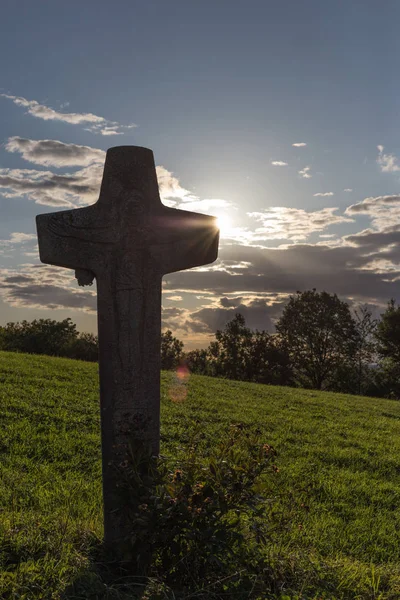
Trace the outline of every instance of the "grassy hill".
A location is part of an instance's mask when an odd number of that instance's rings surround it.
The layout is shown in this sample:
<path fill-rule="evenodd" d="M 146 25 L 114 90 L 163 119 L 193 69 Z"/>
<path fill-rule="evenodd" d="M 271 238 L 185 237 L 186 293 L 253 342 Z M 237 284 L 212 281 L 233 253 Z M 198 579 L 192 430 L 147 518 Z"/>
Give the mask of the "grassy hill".
<path fill-rule="evenodd" d="M 400 599 L 400 402 L 267 386 L 192 376 L 187 383 L 187 396 L 178 400 L 174 373 L 164 373 L 162 379 L 162 454 L 178 457 L 197 430 L 204 432 L 204 445 L 214 444 L 231 423 L 257 424 L 266 439 L 277 451 L 277 485 L 282 495 L 283 508 L 290 516 L 290 526 L 279 534 L 269 548 L 271 566 L 283 590 L 270 598 L 323 598 Z M 0 597 L 9 599 L 58 598 L 119 598 L 117 586 L 105 593 L 90 570 L 91 548 L 102 535 L 101 476 L 97 365 L 64 359 L 0 353 Z M 93 596 L 64 592 L 82 573 L 88 580 L 93 577 Z"/>

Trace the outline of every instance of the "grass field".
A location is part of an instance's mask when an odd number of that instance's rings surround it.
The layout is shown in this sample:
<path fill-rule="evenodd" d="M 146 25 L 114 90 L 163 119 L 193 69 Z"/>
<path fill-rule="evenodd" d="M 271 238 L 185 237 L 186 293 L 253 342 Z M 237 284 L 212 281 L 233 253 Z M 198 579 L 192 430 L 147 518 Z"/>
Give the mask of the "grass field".
<path fill-rule="evenodd" d="M 204 430 L 204 445 L 214 444 L 231 423 L 254 423 L 262 429 L 266 441 L 278 451 L 278 485 L 292 513 L 290 528 L 281 531 L 269 549 L 270 562 L 282 589 L 269 598 L 340 599 L 400 599 L 400 402 L 259 385 L 193 376 L 188 380 L 186 400 L 174 402 L 174 373 L 164 373 L 162 379 L 162 454 L 178 457 L 196 429 Z M 118 598 L 118 586 L 105 590 L 91 571 L 91 551 L 102 535 L 101 476 L 97 365 L 64 359 L 0 353 L 0 598 L 10 599 L 59 598 Z M 79 592 L 79 585 L 72 586 L 80 577 L 85 583 L 85 592 Z"/>

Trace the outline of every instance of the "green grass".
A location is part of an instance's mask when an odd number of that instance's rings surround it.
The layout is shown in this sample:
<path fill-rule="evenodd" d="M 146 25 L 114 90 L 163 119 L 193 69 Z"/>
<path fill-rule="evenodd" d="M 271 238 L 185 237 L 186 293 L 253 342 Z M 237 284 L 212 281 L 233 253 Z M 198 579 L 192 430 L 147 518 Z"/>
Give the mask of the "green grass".
<path fill-rule="evenodd" d="M 179 457 L 195 430 L 204 430 L 204 447 L 216 442 L 231 423 L 257 424 L 266 439 L 278 452 L 278 486 L 294 516 L 289 529 L 280 533 L 268 550 L 271 568 L 280 587 L 270 598 L 342 599 L 400 599 L 400 402 L 236 382 L 192 376 L 187 385 L 188 393 L 184 402 L 172 402 L 175 379 L 171 372 L 162 375 L 162 454 Z M 118 585 L 102 586 L 91 568 L 92 554 L 102 536 L 101 473 L 97 365 L 63 359 L 0 352 L 0 598 L 14 599 L 53 598 L 119 598 Z"/>

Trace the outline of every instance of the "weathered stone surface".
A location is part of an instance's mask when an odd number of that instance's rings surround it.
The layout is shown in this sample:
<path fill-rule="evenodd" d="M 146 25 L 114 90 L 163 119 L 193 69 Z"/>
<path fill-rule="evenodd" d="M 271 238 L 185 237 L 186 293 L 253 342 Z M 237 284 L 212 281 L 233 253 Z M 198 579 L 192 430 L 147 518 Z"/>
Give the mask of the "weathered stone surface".
<path fill-rule="evenodd" d="M 122 146 L 108 149 L 99 199 L 93 206 L 36 216 L 40 258 L 45 263 L 75 269 L 79 285 L 90 285 L 96 277 L 98 292 L 98 311 L 100 392 L 102 439 L 105 542 L 114 542 L 125 536 L 124 512 L 117 486 L 115 467 L 125 460 L 130 432 L 138 426 L 142 427 L 142 436 L 151 444 L 153 453 L 159 453 L 160 398 L 161 279 L 164 274 L 213 262 L 217 257 L 219 232 L 214 218 L 200 214 L 168 208 L 161 203 L 152 151 L 142 147 Z"/>

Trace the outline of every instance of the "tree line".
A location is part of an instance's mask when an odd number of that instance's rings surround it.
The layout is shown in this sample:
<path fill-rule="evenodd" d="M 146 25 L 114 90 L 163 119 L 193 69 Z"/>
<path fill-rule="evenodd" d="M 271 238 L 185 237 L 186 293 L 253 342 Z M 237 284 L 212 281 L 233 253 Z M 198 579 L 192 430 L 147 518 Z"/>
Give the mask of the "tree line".
<path fill-rule="evenodd" d="M 375 319 L 367 305 L 351 310 L 348 304 L 333 294 L 312 289 L 291 296 L 275 326 L 276 332 L 252 330 L 246 326 L 245 318 L 239 313 L 222 329 L 217 331 L 208 348 L 184 352 L 184 344 L 169 330 L 161 334 L 161 365 L 163 369 L 174 369 L 185 363 L 191 373 L 269 384 L 309 388 L 400 399 L 400 308 L 392 299 L 379 319 Z M 79 332 L 70 318 L 60 321 L 43 319 L 10 323 L 0 328 L 0 350 L 52 355 L 91 361 L 98 361 L 98 337 L 92 334 Z"/>
<path fill-rule="evenodd" d="M 247 327 L 243 315 L 237 314 L 222 330 L 218 330 L 208 348 L 189 352 L 175 359 L 185 360 L 191 372 L 207 375 L 268 384 L 282 385 L 379 397 L 400 398 L 400 307 L 391 299 L 380 318 L 375 320 L 369 307 L 365 305 L 351 309 L 347 303 L 339 299 L 337 295 L 312 289 L 291 296 L 275 326 L 275 332 L 254 331 Z"/>

